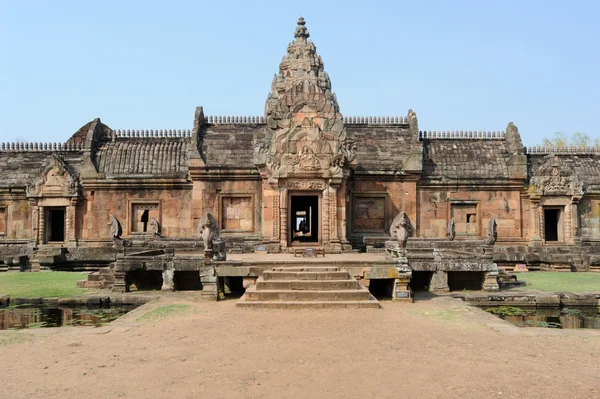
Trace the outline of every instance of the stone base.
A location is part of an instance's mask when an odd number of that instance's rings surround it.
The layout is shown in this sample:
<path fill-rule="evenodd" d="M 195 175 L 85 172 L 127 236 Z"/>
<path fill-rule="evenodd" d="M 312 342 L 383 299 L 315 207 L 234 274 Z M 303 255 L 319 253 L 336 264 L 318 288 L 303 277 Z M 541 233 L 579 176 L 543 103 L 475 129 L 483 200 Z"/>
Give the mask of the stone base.
<path fill-rule="evenodd" d="M 494 271 L 495 272 L 486 272 L 485 274 L 485 278 L 482 287 L 484 291 L 493 292 L 495 292 L 500 291 L 500 287 L 498 281 L 498 272 Z"/>
<path fill-rule="evenodd" d="M 394 283 L 393 300 L 396 301 L 409 302 L 413 302 L 412 292 L 409 286 L 410 278 L 397 278 Z"/>

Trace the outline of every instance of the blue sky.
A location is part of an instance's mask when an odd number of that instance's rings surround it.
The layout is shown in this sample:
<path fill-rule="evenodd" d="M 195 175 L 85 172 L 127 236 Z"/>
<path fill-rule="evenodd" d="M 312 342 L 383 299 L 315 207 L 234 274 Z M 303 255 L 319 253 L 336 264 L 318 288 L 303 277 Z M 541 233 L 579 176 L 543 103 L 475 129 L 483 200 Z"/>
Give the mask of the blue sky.
<path fill-rule="evenodd" d="M 417 112 L 421 130 L 504 130 L 510 120 L 518 125 L 525 145 L 533 145 L 556 132 L 583 132 L 599 138 L 600 72 L 600 2 L 596 1 L 356 1 L 333 2 L 303 1 L 291 6 L 282 1 L 59 1 L 0 0 L 0 143 L 20 137 L 28 141 L 64 141 L 81 126 L 96 117 L 114 129 L 191 129 L 195 106 L 202 105 L 207 115 L 262 115 L 271 80 L 293 34 L 298 17 L 302 15 L 328 71 L 344 116 L 405 116 L 410 107 Z"/>

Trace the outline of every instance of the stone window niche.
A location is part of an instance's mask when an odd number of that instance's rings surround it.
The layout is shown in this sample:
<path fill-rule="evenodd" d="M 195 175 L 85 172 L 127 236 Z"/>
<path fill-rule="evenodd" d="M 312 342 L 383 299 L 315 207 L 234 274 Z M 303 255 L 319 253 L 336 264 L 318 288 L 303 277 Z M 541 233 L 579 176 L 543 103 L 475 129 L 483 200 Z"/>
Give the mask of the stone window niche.
<path fill-rule="evenodd" d="M 255 210 L 254 203 L 254 199 L 252 195 L 244 194 L 225 194 L 220 196 L 220 225 L 222 231 L 227 232 L 250 232 L 254 231 L 254 216 Z"/>
<path fill-rule="evenodd" d="M 565 239 L 564 234 L 564 209 L 561 207 L 544 207 L 543 211 L 544 213 L 544 238 L 546 242 L 564 242 Z"/>
<path fill-rule="evenodd" d="M 353 197 L 353 205 L 352 210 L 353 216 L 352 220 L 353 232 L 362 232 L 385 233 L 388 224 L 387 217 L 388 213 L 387 204 L 387 194 L 355 194 Z"/>
<path fill-rule="evenodd" d="M 5 236 L 6 236 L 7 232 L 7 211 L 5 207 L 0 207 L 0 237 Z"/>
<path fill-rule="evenodd" d="M 478 202 L 451 202 L 450 218 L 454 218 L 455 228 L 455 232 L 457 236 L 472 236 L 476 237 L 480 236 L 480 227 L 478 212 Z"/>
<path fill-rule="evenodd" d="M 151 222 L 152 218 L 156 219 L 160 224 L 160 202 L 156 201 L 150 202 L 132 202 L 130 208 L 130 230 L 132 234 L 148 234 L 152 232 Z"/>
<path fill-rule="evenodd" d="M 60 242 L 64 242 L 66 233 L 66 207 L 46 207 L 45 210 L 45 243 Z"/>

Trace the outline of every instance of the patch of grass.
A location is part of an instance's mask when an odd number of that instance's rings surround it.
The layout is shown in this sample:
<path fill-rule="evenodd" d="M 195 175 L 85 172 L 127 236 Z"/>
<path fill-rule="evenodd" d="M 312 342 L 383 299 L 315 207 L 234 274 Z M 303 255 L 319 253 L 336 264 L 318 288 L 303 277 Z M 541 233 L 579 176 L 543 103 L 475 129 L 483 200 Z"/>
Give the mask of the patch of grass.
<path fill-rule="evenodd" d="M 459 320 L 459 315 L 457 311 L 450 309 L 444 310 L 437 310 L 423 311 L 411 310 L 410 313 L 416 315 L 433 319 L 444 322 L 455 322 Z"/>
<path fill-rule="evenodd" d="M 171 305 L 161 306 L 154 309 L 145 314 L 137 319 L 139 321 L 153 321 L 157 320 L 164 319 L 174 314 L 188 312 L 191 308 L 191 306 L 186 304 L 173 304 Z"/>
<path fill-rule="evenodd" d="M 0 273 L 0 295 L 7 295 L 11 297 L 22 297 L 26 298 L 37 297 L 67 297 L 84 294 L 86 289 L 77 288 L 76 283 L 79 280 L 86 279 L 87 274 L 72 272 L 31 272 L 15 273 Z"/>
<path fill-rule="evenodd" d="M 27 335 L 19 333 L 20 334 L 1 334 L 0 337 L 0 346 L 7 346 L 7 345 L 23 343 L 32 341 L 33 338 L 29 335 Z"/>
<path fill-rule="evenodd" d="M 520 288 L 520 290 L 547 292 L 600 292 L 600 273 L 578 272 L 564 273 L 566 272 L 530 272 L 526 273 L 517 273 L 518 280 L 526 282 L 528 286 Z"/>

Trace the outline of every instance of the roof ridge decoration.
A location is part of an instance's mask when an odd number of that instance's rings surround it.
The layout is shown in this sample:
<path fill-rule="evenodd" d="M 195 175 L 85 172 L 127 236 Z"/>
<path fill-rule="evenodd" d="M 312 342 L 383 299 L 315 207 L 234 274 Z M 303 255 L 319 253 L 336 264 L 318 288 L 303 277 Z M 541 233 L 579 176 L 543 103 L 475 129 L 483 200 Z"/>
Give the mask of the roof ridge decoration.
<path fill-rule="evenodd" d="M 344 166 L 352 164 L 355 158 L 356 142 L 348 136 L 336 97 L 331 90 L 331 82 L 313 42 L 307 39 L 310 35 L 305 25 L 305 21 L 301 16 L 294 34 L 295 40 L 288 45 L 286 54 L 279 65 L 279 72 L 274 76 L 265 107 L 266 128 L 264 138 L 254 140 L 254 149 L 255 164 L 273 183 L 280 178 L 285 178 L 297 175 L 334 179 L 342 179 Z"/>
<path fill-rule="evenodd" d="M 382 125 L 409 125 L 409 116 L 342 116 L 343 121 L 346 125 L 351 124 Z M 267 119 L 263 116 L 220 116 L 210 115 L 205 117 L 203 122 L 207 124 L 219 125 L 224 124 L 247 125 L 252 125 L 265 124 Z"/>
<path fill-rule="evenodd" d="M 552 147 L 540 146 L 530 146 L 525 148 L 526 154 L 531 155 L 543 155 L 552 154 L 559 155 L 580 154 L 584 155 L 589 154 L 600 154 L 600 146 L 581 146 L 583 147 L 575 146 Z"/>

